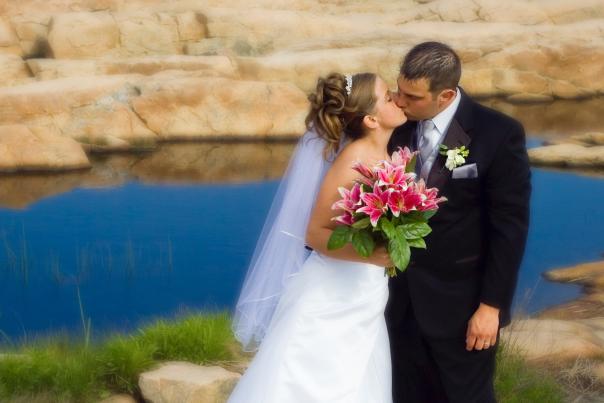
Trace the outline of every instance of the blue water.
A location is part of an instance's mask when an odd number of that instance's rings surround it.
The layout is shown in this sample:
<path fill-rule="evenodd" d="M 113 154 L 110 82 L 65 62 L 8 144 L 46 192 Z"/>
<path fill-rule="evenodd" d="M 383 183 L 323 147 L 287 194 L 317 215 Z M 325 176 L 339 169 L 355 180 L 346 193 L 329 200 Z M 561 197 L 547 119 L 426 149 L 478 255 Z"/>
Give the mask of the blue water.
<path fill-rule="evenodd" d="M 86 316 L 91 318 L 94 333 L 116 329 L 129 330 L 141 322 L 159 316 L 170 316 L 182 309 L 229 309 L 233 307 L 258 235 L 279 181 L 231 185 L 151 185 L 132 181 L 123 186 L 105 189 L 80 189 L 42 200 L 23 210 L 0 208 L 0 330 L 13 340 L 59 330 L 79 331 L 81 323 L 77 292 L 78 286 Z M 515 304 L 524 311 L 532 312 L 576 297 L 581 291 L 575 286 L 548 283 L 540 279 L 542 271 L 601 258 L 604 251 L 603 223 L 604 180 L 572 174 L 533 169 L 532 220 L 527 251 L 521 270 Z"/>

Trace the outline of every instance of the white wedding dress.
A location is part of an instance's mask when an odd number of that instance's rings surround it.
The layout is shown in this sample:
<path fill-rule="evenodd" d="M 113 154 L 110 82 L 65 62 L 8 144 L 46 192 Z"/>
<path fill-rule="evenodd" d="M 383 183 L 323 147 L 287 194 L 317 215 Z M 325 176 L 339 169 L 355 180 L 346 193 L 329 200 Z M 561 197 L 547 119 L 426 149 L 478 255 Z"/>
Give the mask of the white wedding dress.
<path fill-rule="evenodd" d="M 384 311 L 388 296 L 388 278 L 384 274 L 384 268 L 368 263 L 360 263 L 334 259 L 313 251 L 303 265 L 299 273 L 288 280 L 264 338 L 251 364 L 240 380 L 229 398 L 228 403 L 388 403 L 392 402 L 391 391 L 391 367 L 388 335 L 384 315 Z"/>

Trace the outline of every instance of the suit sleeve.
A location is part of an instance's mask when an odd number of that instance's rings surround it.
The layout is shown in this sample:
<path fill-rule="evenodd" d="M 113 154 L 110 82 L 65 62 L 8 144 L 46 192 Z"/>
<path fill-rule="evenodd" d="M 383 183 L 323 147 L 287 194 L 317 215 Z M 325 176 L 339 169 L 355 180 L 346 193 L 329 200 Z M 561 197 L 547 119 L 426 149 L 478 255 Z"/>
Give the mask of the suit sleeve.
<path fill-rule="evenodd" d="M 494 159 L 487 172 L 485 189 L 486 195 L 488 248 L 484 276 L 482 281 L 481 300 L 485 304 L 509 311 L 512 301 L 516 285 L 519 267 L 523 256 L 527 238 L 529 222 L 529 209 L 531 189 L 530 174 L 530 166 L 526 150 L 524 129 L 520 123 L 514 121 L 502 142 L 495 153 Z"/>

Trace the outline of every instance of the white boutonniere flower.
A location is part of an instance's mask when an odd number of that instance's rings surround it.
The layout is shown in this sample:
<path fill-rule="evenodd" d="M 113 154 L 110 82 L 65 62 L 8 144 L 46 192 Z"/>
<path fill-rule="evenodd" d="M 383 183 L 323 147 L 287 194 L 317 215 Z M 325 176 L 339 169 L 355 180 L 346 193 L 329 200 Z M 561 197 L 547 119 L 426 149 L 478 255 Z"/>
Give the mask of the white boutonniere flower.
<path fill-rule="evenodd" d="M 440 154 L 447 156 L 447 161 L 446 159 L 445 166 L 451 171 L 457 167 L 463 165 L 466 161 L 466 159 L 469 155 L 469 150 L 464 146 L 459 147 L 449 150 L 447 146 L 441 143 L 440 148 Z"/>

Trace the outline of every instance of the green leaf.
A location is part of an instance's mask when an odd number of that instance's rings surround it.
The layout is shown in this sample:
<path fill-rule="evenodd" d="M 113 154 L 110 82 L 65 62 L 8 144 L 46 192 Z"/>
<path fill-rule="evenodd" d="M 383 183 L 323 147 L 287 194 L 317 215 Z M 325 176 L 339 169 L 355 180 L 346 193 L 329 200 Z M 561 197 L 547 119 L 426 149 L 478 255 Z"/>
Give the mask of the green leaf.
<path fill-rule="evenodd" d="M 364 257 L 368 257 L 372 254 L 375 247 L 375 243 L 370 233 L 366 231 L 361 230 L 353 234 L 352 241 L 353 246 L 356 251 L 360 255 Z"/>
<path fill-rule="evenodd" d="M 429 234 L 432 231 L 429 225 L 425 223 L 410 223 L 408 224 L 404 224 L 396 227 L 399 232 L 407 239 L 413 239 L 422 238 Z"/>
<path fill-rule="evenodd" d="M 336 227 L 330 236 L 327 246 L 328 250 L 332 250 L 342 248 L 349 240 L 351 232 L 351 228 L 347 226 L 342 225 Z"/>
<path fill-rule="evenodd" d="M 409 239 L 408 242 L 410 247 L 426 249 L 426 244 L 423 238 L 417 238 L 415 239 Z"/>
<path fill-rule="evenodd" d="M 396 266 L 398 268 L 403 271 L 406 269 L 409 263 L 411 253 L 409 244 L 405 238 L 400 234 L 395 237 L 389 241 L 388 249 L 392 260 Z"/>
<path fill-rule="evenodd" d="M 382 217 L 381 219 L 380 217 L 379 223 L 383 231 L 390 240 L 396 236 L 396 230 L 394 225 L 386 218 Z"/>
<path fill-rule="evenodd" d="M 401 221 L 403 224 L 414 223 L 422 223 L 426 222 L 426 220 L 423 213 L 419 211 L 412 211 L 410 212 L 400 216 L 401 217 Z"/>
<path fill-rule="evenodd" d="M 393 215 L 391 222 L 394 226 L 396 226 L 400 224 L 401 222 L 401 216 L 398 217 L 394 216 Z"/>
<path fill-rule="evenodd" d="M 352 227 L 358 229 L 362 229 L 368 227 L 370 224 L 370 218 L 368 217 L 366 217 L 352 224 Z"/>
<path fill-rule="evenodd" d="M 423 212 L 423 217 L 424 215 L 425 220 L 429 220 L 431 218 L 436 214 L 438 210 L 428 210 Z"/>
<path fill-rule="evenodd" d="M 405 171 L 407 173 L 415 172 L 417 160 L 417 155 L 415 155 L 408 163 L 406 166 Z"/>

